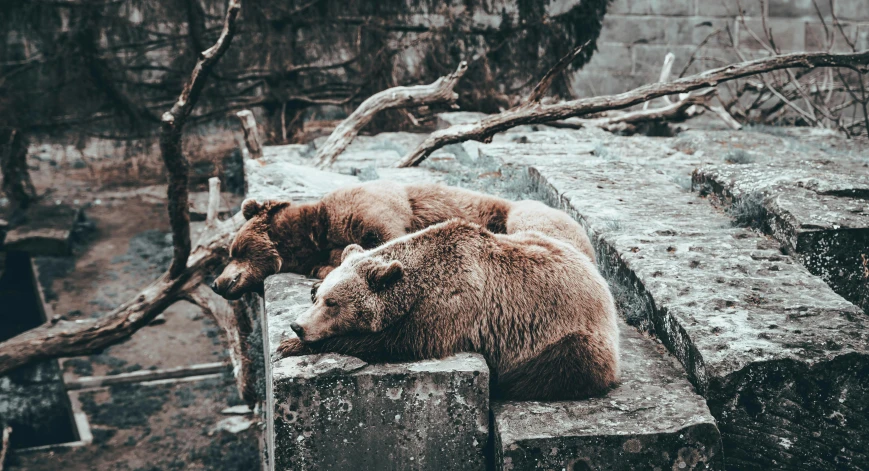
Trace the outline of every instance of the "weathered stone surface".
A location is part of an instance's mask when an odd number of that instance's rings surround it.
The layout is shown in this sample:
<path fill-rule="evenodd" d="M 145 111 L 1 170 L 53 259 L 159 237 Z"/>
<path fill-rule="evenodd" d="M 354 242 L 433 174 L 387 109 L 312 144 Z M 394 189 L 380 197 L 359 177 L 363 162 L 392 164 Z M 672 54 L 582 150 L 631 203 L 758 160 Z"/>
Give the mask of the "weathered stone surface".
<path fill-rule="evenodd" d="M 655 333 L 684 365 L 692 382 L 706 398 L 721 430 L 728 469 L 858 469 L 869 465 L 866 453 L 869 392 L 869 336 L 866 330 L 867 319 L 860 309 L 835 294 L 824 282 L 778 250 L 778 244 L 746 228 L 733 227 L 731 218 L 682 185 L 691 169 L 703 163 L 697 155 L 687 156 L 653 140 L 619 140 L 624 144 L 601 159 L 588 153 L 554 154 L 538 146 L 481 146 L 481 157 L 488 156 L 527 166 L 543 197 L 569 212 L 584 224 L 598 249 L 599 261 L 628 320 Z M 684 175 L 668 175 L 664 169 L 675 169 Z"/>
<path fill-rule="evenodd" d="M 489 404 L 489 374 L 484 358 L 475 354 L 461 354 L 446 359 L 408 363 L 370 365 L 356 358 L 332 354 L 288 358 L 267 363 L 268 398 L 267 419 L 273 470 L 340 469 L 378 470 L 387 469 L 485 469 L 484 451 L 488 438 Z M 283 335 L 293 335 L 287 324 L 309 305 L 312 281 L 298 275 L 280 274 L 266 280 L 266 311 L 265 322 L 268 358 L 272 356 Z"/>
<path fill-rule="evenodd" d="M 723 163 L 702 166 L 693 175 L 694 182 L 705 191 L 717 195 L 746 223 L 757 225 L 780 242 L 789 253 L 793 254 L 814 274 L 826 281 L 836 292 L 869 312 L 869 169 L 867 163 L 855 158 L 822 151 L 814 147 L 804 146 L 797 151 L 775 136 L 755 136 L 747 145 L 752 151 L 735 151 L 729 142 L 716 139 L 719 135 L 706 133 L 702 146 L 708 156 L 717 156 L 723 161 L 739 156 L 738 163 Z"/>
<path fill-rule="evenodd" d="M 645 469 L 724 469 L 719 432 L 704 400 L 696 394 L 680 365 L 657 344 L 642 335 L 635 328 L 622 324 L 621 329 L 621 349 L 622 383 L 606 396 L 582 401 L 550 402 L 495 402 L 493 408 L 496 468 L 506 470 L 557 469 L 605 469 L 622 470 Z"/>
<path fill-rule="evenodd" d="M 245 161 L 245 181 L 247 186 L 246 197 L 259 200 L 272 199 L 286 199 L 301 202 L 317 200 L 326 194 L 342 186 L 356 183 L 360 181 L 356 177 L 318 170 L 310 167 L 289 163 L 289 159 L 285 159 L 282 154 L 266 155 L 257 160 L 249 159 Z"/>
<path fill-rule="evenodd" d="M 31 207 L 26 211 L 23 222 L 15 225 L 8 229 L 3 245 L 5 250 L 26 252 L 34 256 L 56 256 L 69 255 L 71 251 L 71 240 L 76 228 L 77 224 L 84 222 L 84 214 L 81 208 L 52 202 L 45 202 Z"/>

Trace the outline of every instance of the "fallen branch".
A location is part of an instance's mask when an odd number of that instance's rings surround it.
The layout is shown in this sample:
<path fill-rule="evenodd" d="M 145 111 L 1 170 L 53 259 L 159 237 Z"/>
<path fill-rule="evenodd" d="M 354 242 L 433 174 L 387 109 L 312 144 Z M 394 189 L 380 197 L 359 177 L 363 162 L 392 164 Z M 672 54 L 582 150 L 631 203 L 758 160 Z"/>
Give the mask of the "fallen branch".
<path fill-rule="evenodd" d="M 710 89 L 695 95 L 689 95 L 678 101 L 659 108 L 655 108 L 624 112 L 612 112 L 602 117 L 586 119 L 572 118 L 558 122 L 561 127 L 571 126 L 576 128 L 589 127 L 597 127 L 612 132 L 629 130 L 637 124 L 652 122 L 681 122 L 698 114 L 696 107 L 707 107 L 706 102 L 716 89 Z"/>
<path fill-rule="evenodd" d="M 214 45 L 201 53 L 188 81 L 185 85 L 179 97 L 170 110 L 162 115 L 160 143 L 161 154 L 169 174 L 168 197 L 168 208 L 174 248 L 173 260 L 168 272 L 171 278 L 178 277 L 185 270 L 186 262 L 191 250 L 188 198 L 188 181 L 189 165 L 182 151 L 182 135 L 184 124 L 195 106 L 209 73 L 229 47 L 235 34 L 237 18 L 241 8 L 240 0 L 230 0 L 221 34 Z"/>
<path fill-rule="evenodd" d="M 866 74 L 869 63 L 869 50 L 857 53 L 798 53 L 776 56 L 725 66 L 665 83 L 653 83 L 618 95 L 586 98 L 552 104 L 537 104 L 533 106 L 521 106 L 486 118 L 476 123 L 455 125 L 435 132 L 399 162 L 398 167 L 416 166 L 436 150 L 450 144 L 471 140 L 483 141 L 498 133 L 519 125 L 543 123 L 615 109 L 621 109 L 663 96 L 672 95 L 715 86 L 720 83 L 744 77 L 787 68 L 844 67 Z"/>
<path fill-rule="evenodd" d="M 208 229 L 191 255 L 184 270 L 177 276 L 173 277 L 167 272 L 132 299 L 102 318 L 70 321 L 61 319 L 53 320 L 10 339 L 0 344 L 0 376 L 27 363 L 53 358 L 77 356 L 95 353 L 128 337 L 147 324 L 176 301 L 188 298 L 188 294 L 202 284 L 205 275 L 219 268 L 223 263 L 227 248 L 235 231 L 245 221 L 240 213 L 231 219 L 221 222 L 213 229 Z"/>
<path fill-rule="evenodd" d="M 331 165 L 337 158 L 350 144 L 358 134 L 373 118 L 379 112 L 389 109 L 417 107 L 446 103 L 453 103 L 458 99 L 458 95 L 452 90 L 467 70 L 467 63 L 463 61 L 453 73 L 440 78 L 431 84 L 405 87 L 395 87 L 379 92 L 365 100 L 350 116 L 340 123 L 317 153 L 317 165 L 322 168 Z"/>
<path fill-rule="evenodd" d="M 590 42 L 588 41 L 583 44 L 576 47 L 569 53 L 560 59 L 544 76 L 538 83 L 532 91 L 526 101 L 526 105 L 540 102 L 546 92 L 550 87 L 555 78 L 567 68 Z"/>

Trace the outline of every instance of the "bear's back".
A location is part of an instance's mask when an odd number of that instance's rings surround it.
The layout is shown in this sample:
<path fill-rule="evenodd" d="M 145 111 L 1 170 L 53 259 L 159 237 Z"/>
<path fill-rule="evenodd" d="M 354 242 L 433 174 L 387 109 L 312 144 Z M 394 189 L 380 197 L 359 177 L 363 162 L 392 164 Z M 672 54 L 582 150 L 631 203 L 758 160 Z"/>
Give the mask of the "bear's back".
<path fill-rule="evenodd" d="M 511 203 L 505 199 L 461 188 L 444 186 L 439 184 L 413 184 L 405 186 L 414 216 L 414 230 L 419 230 L 455 218 L 459 218 L 479 225 L 495 233 L 505 233 L 507 216 Z"/>

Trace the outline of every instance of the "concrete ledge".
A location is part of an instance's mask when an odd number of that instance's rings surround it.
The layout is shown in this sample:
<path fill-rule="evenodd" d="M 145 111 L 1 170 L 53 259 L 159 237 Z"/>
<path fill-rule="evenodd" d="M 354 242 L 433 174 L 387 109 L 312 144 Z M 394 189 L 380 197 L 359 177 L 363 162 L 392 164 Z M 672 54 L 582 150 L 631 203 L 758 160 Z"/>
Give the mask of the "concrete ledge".
<path fill-rule="evenodd" d="M 756 225 L 772 236 L 814 274 L 822 278 L 837 293 L 869 312 L 869 276 L 866 271 L 869 261 L 869 173 L 864 163 L 854 159 L 840 158 L 807 146 L 795 153 L 783 139 L 771 136 L 753 138 L 750 153 L 737 154 L 749 162 L 726 163 L 703 166 L 694 173 L 693 179 L 703 192 L 717 196 L 731 212 L 745 223 Z M 701 146 L 707 154 L 717 156 L 722 162 L 736 153 L 732 148 L 713 139 L 703 139 Z"/>
<path fill-rule="evenodd" d="M 723 469 L 723 457 L 719 432 L 703 398 L 697 395 L 678 363 L 651 340 L 644 337 L 632 327 L 622 324 L 621 331 L 622 384 L 604 397 L 574 402 L 502 402 L 493 404 L 494 432 L 497 469 L 510 470 L 557 469 L 604 469 L 621 470 L 644 469 Z"/>
<path fill-rule="evenodd" d="M 528 170 L 542 195 L 555 206 L 567 210 L 586 226 L 599 254 L 598 260 L 629 320 L 655 333 L 681 362 L 698 391 L 705 396 L 722 434 L 728 469 L 832 469 L 869 467 L 865 446 L 869 439 L 867 404 L 869 400 L 869 321 L 860 309 L 838 296 L 823 282 L 778 250 L 778 245 L 748 229 L 734 227 L 731 218 L 682 186 L 680 180 L 660 169 L 666 166 L 685 172 L 684 179 L 696 165 L 696 158 L 678 153 L 656 141 L 644 141 L 649 148 L 643 148 L 628 140 L 607 160 L 587 154 L 551 157 L 531 145 L 504 153 L 499 146 L 480 147 L 481 158 L 524 153 L 523 162 L 533 161 Z"/>
<path fill-rule="evenodd" d="M 446 359 L 408 363 L 370 365 L 356 358 L 333 354 L 285 358 L 276 362 L 267 361 L 267 421 L 271 469 L 277 470 L 334 469 L 382 470 L 387 469 L 484 469 L 489 420 L 489 373 L 484 358 L 475 354 L 460 354 Z M 267 358 L 272 358 L 282 335 L 294 335 L 287 326 L 299 312 L 309 305 L 312 280 L 292 274 L 270 276 L 266 282 L 266 314 L 264 318 Z"/>
<path fill-rule="evenodd" d="M 32 206 L 25 213 L 23 222 L 8 229 L 2 246 L 3 250 L 25 252 L 33 256 L 63 256 L 71 254 L 72 248 L 72 238 L 77 224 L 84 222 L 84 213 L 80 208 L 62 204 L 58 205 L 47 202 Z"/>

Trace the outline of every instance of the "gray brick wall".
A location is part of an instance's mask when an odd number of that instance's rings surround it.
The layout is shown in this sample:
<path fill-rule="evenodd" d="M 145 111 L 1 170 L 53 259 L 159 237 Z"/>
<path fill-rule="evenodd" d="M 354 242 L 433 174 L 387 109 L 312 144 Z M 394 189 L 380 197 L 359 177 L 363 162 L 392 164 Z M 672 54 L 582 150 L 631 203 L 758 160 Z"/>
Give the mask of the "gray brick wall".
<path fill-rule="evenodd" d="M 658 79 L 664 56 L 670 51 L 676 56 L 672 73 L 678 77 L 696 50 L 695 59 L 685 74 L 693 73 L 738 61 L 724 28 L 729 25 L 740 48 L 751 59 L 768 54 L 737 18 L 740 5 L 748 26 L 757 36 L 764 38 L 761 26 L 761 2 L 756 0 L 639 0 L 612 0 L 598 43 L 598 51 L 590 63 L 572 77 L 573 90 L 579 97 L 623 92 Z M 825 32 L 812 0 L 769 0 L 769 26 L 777 46 L 784 52 L 825 49 Z M 835 7 L 835 15 L 841 21 L 845 33 L 858 49 L 869 49 L 869 0 L 815 0 L 829 27 L 832 22 L 831 2 Z M 851 48 L 838 34 L 832 50 L 847 51 Z M 696 47 L 719 28 L 723 31 L 718 37 L 710 39 L 701 50 Z"/>

